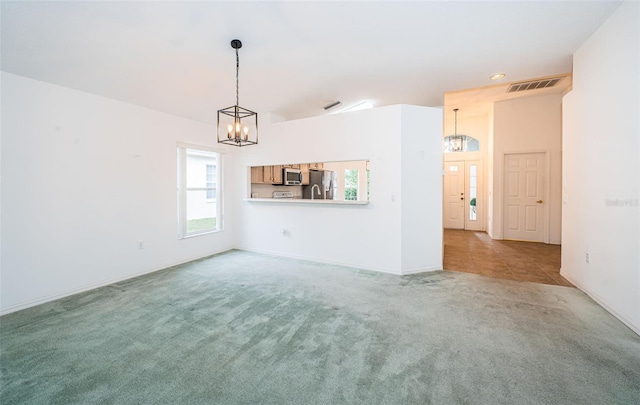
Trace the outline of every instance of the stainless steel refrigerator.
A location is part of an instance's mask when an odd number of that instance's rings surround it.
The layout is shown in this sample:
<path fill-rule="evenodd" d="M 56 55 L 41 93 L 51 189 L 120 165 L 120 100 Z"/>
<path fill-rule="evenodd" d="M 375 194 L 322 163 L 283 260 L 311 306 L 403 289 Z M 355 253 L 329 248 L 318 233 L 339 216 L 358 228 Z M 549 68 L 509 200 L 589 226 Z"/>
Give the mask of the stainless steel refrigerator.
<path fill-rule="evenodd" d="M 323 170 L 309 170 L 309 185 L 303 186 L 303 199 L 325 199 L 334 200 L 334 189 L 337 183 L 336 172 Z"/>

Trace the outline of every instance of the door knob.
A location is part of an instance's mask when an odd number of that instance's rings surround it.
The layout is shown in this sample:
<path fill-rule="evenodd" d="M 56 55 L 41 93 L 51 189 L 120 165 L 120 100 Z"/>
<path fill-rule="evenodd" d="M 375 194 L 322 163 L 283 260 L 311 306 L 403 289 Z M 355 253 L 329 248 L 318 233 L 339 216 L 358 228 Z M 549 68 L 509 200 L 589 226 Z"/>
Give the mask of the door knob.
<path fill-rule="evenodd" d="M 536 201 L 538 204 L 542 204 L 543 202 L 543 200 L 538 200 Z"/>

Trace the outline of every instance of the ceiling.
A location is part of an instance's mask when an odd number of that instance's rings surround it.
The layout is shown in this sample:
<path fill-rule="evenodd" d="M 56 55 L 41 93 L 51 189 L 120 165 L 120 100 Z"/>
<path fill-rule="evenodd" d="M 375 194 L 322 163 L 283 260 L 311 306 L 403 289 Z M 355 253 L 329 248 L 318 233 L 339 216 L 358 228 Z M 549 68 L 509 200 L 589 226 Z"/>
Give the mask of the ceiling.
<path fill-rule="evenodd" d="M 572 72 L 572 54 L 620 4 L 616 1 L 379 1 L 261 2 L 177 1 L 112 1 L 1 1 L 1 70 L 208 123 L 215 123 L 217 110 L 235 104 L 235 55 L 229 40 L 239 38 L 244 43 L 240 53 L 240 105 L 262 114 L 269 112 L 291 119 L 327 114 L 322 107 L 338 99 L 344 108 L 366 99 L 379 106 L 402 103 L 429 106 L 443 106 L 445 93 L 495 84 L 488 77 L 499 72 L 507 73 L 503 83 Z"/>
<path fill-rule="evenodd" d="M 445 113 L 452 111 L 454 108 L 458 108 L 465 116 L 482 115 L 489 114 L 492 104 L 496 102 L 516 98 L 530 96 L 538 96 L 554 94 L 563 94 L 569 91 L 572 85 L 572 74 L 568 73 L 563 75 L 555 75 L 543 78 L 532 78 L 533 80 L 514 82 L 509 82 L 482 87 L 450 92 L 445 93 L 444 98 Z M 512 92 L 508 91 L 510 85 L 514 84 L 544 81 L 551 78 L 560 80 L 555 85 L 545 88 L 530 89 L 522 91 Z"/>

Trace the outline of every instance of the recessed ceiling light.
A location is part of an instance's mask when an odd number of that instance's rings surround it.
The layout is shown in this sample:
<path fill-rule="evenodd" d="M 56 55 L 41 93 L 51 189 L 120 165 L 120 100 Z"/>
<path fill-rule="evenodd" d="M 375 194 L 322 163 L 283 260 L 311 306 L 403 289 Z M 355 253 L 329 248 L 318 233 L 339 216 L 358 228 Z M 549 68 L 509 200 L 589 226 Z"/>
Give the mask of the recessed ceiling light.
<path fill-rule="evenodd" d="M 498 80 L 503 78 L 507 75 L 504 73 L 500 73 L 493 75 L 489 78 L 492 80 Z"/>

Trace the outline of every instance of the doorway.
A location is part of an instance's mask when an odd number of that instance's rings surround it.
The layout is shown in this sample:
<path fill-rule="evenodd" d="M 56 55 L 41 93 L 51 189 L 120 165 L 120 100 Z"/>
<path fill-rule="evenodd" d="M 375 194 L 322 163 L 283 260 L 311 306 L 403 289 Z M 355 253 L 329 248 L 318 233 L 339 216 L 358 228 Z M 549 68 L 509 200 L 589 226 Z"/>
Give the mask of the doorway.
<path fill-rule="evenodd" d="M 570 282 L 560 275 L 561 255 L 561 249 L 560 245 L 555 245 L 516 241 L 496 240 L 490 238 L 486 233 L 462 230 L 444 230 L 444 247 L 443 266 L 445 270 L 477 274 L 487 277 L 517 281 L 538 283 L 570 287 L 574 286 Z"/>
<path fill-rule="evenodd" d="M 457 229 L 474 230 L 479 231 L 484 230 L 483 217 L 483 186 L 482 177 L 483 169 L 481 160 L 462 160 L 445 162 L 444 167 L 443 214 L 443 225 L 445 229 Z"/>
<path fill-rule="evenodd" d="M 504 155 L 504 175 L 503 216 L 504 220 L 503 233 L 503 239 L 537 242 L 545 242 L 545 201 L 546 153 L 515 153 Z"/>

